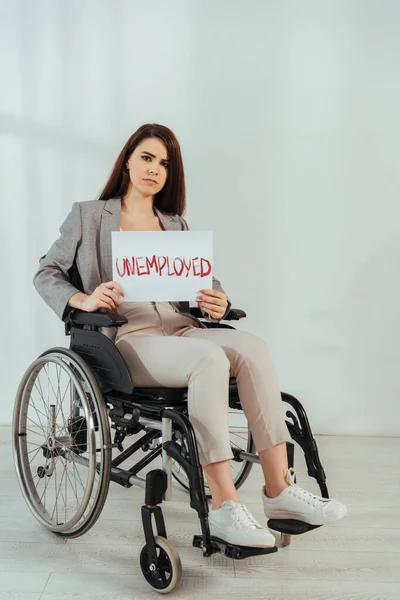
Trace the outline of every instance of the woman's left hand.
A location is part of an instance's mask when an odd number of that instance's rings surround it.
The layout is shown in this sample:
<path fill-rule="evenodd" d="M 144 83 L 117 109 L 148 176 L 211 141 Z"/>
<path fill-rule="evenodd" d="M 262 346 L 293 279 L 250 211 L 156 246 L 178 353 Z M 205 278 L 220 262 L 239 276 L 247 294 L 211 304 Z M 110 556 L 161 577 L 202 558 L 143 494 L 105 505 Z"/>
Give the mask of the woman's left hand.
<path fill-rule="evenodd" d="M 212 289 L 201 289 L 197 297 L 197 301 L 200 307 L 205 311 L 212 317 L 216 319 L 221 319 L 225 312 L 228 305 L 228 300 L 226 294 Z"/>

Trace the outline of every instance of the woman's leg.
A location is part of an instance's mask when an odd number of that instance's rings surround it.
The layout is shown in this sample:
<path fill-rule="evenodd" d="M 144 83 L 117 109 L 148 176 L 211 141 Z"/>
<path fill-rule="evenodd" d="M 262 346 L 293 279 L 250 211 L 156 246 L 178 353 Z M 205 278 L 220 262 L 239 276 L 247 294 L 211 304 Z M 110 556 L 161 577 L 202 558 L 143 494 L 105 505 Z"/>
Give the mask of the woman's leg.
<path fill-rule="evenodd" d="M 213 508 L 218 508 L 225 499 L 240 502 L 232 479 L 230 465 L 231 453 L 228 428 L 228 407 L 229 363 L 223 350 L 210 341 L 170 336 L 154 336 L 135 334 L 130 334 L 117 341 L 116 345 L 128 365 L 133 382 L 140 386 L 188 387 L 188 402 L 189 416 L 195 430 L 199 451 L 200 461 L 203 466 L 212 497 Z"/>
<path fill-rule="evenodd" d="M 297 486 L 292 486 L 289 477 L 286 444 L 291 439 L 283 416 L 281 395 L 266 345 L 260 338 L 249 333 L 235 330 L 215 329 L 191 331 L 184 335 L 212 340 L 223 348 L 231 363 L 231 375 L 235 376 L 242 406 L 247 418 L 262 465 L 266 486 L 261 489 L 265 515 L 269 518 L 293 519 L 316 525 L 334 522 L 347 514 L 347 509 L 345 505 L 335 500 L 322 499 Z M 227 474 L 227 467 L 223 466 L 223 489 L 218 479 L 213 494 L 223 496 Z"/>
<path fill-rule="evenodd" d="M 288 466 L 286 443 L 281 443 L 258 453 L 263 471 L 267 496 L 273 498 L 277 496 L 289 485 Z M 219 508 L 224 500 L 240 501 L 237 491 L 233 483 L 230 465 L 230 460 L 208 464 L 204 469 L 212 497 L 212 505 L 214 509 Z"/>
<path fill-rule="evenodd" d="M 233 483 L 230 465 L 230 460 L 226 460 L 209 464 L 203 468 L 212 497 L 212 507 L 214 510 L 218 509 L 225 500 L 231 500 L 235 502 L 240 502 L 240 500 L 236 489 Z"/>
<path fill-rule="evenodd" d="M 233 456 L 230 444 L 228 422 L 229 374 L 229 362 L 222 348 L 210 341 L 183 337 L 129 334 L 115 342 L 128 367 L 134 384 L 139 386 L 188 387 L 188 408 L 189 418 L 195 430 L 201 464 L 205 466 L 211 463 L 228 462 Z"/>
<path fill-rule="evenodd" d="M 263 470 L 268 494 L 278 495 L 288 484 L 288 466 L 286 444 L 291 438 L 284 419 L 281 395 L 274 369 L 267 347 L 263 340 L 248 332 L 221 328 L 195 329 L 185 332 L 184 337 L 207 339 L 221 346 L 225 352 L 230 362 L 230 375 L 235 376 L 241 403 L 251 430 Z M 234 492 L 229 487 L 227 481 L 231 476 L 229 460 L 223 465 L 210 467 L 210 477 L 213 481 L 214 495 L 217 500 L 233 499 Z"/>
<path fill-rule="evenodd" d="M 128 334 L 116 341 L 116 345 L 124 358 L 132 377 L 134 384 L 143 386 L 188 387 L 188 407 L 189 417 L 195 431 L 200 458 L 212 493 L 213 503 L 209 516 L 210 531 L 213 535 L 230 543 L 247 546 L 270 547 L 275 544 L 274 536 L 254 519 L 245 506 L 240 502 L 231 477 L 229 460 L 233 457 L 230 444 L 228 419 L 229 375 L 231 366 L 226 354 L 220 345 L 206 339 L 193 339 L 183 336 L 154 336 L 135 334 Z"/>
<path fill-rule="evenodd" d="M 268 497 L 272 498 L 278 496 L 285 488 L 289 486 L 288 465 L 286 443 L 281 443 L 258 453 L 260 460 L 264 476 L 266 493 Z"/>
<path fill-rule="evenodd" d="M 278 496 L 289 485 L 288 470 L 288 465 L 286 443 L 281 443 L 269 449 L 259 452 L 259 456 L 264 476 L 267 496 L 271 498 Z M 240 501 L 237 491 L 233 483 L 230 466 L 230 460 L 208 464 L 204 469 L 212 497 L 212 506 L 215 510 L 220 507 L 223 501 L 227 500 Z"/>

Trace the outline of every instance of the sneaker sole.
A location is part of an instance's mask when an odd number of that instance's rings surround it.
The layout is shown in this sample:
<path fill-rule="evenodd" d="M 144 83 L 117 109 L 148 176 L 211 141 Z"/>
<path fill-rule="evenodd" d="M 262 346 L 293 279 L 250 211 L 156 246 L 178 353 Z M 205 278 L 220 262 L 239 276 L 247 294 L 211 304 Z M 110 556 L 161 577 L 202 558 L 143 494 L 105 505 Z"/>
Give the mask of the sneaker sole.
<path fill-rule="evenodd" d="M 271 534 L 273 538 L 269 544 L 263 543 L 265 544 L 250 544 L 241 542 L 241 543 L 229 540 L 224 538 L 223 532 L 216 532 L 210 529 L 211 536 L 217 538 L 222 541 L 228 544 L 250 548 L 271 548 L 275 547 L 276 543 L 275 537 Z"/>
<path fill-rule="evenodd" d="M 306 515 L 303 517 L 297 513 L 293 513 L 286 511 L 276 511 L 273 515 L 265 513 L 267 519 L 281 520 L 285 520 L 287 519 L 300 521 L 311 525 L 320 526 L 330 524 L 339 520 L 343 518 L 347 515 L 347 511 L 341 515 L 326 519 L 324 522 L 317 522 L 312 520 L 308 520 Z"/>
<path fill-rule="evenodd" d="M 240 549 L 245 549 L 252 548 L 260 550 L 264 550 L 262 549 L 269 550 L 278 549 L 275 542 L 273 546 L 244 545 L 238 544 L 224 540 L 224 539 L 217 536 L 211 535 L 211 539 L 220 543 L 225 544 L 236 547 Z"/>

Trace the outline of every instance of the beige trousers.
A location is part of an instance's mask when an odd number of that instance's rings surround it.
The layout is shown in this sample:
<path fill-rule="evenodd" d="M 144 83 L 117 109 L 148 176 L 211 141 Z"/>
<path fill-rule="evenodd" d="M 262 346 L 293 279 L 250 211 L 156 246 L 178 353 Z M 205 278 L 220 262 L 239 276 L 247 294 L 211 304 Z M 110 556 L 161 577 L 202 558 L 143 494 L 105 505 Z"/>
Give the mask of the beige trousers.
<path fill-rule="evenodd" d="M 283 415 L 283 407 L 279 387 L 267 347 L 262 339 L 249 332 L 223 328 L 202 329 L 196 321 L 175 312 L 169 303 L 158 301 L 155 305 L 144 303 L 121 303 L 120 310 L 128 319 L 128 323 L 118 330 L 115 342 L 129 369 L 134 383 L 139 386 L 188 387 L 188 414 L 195 431 L 202 467 L 208 464 L 232 458 L 228 423 L 229 376 L 236 377 L 240 401 L 258 452 L 291 439 Z"/>

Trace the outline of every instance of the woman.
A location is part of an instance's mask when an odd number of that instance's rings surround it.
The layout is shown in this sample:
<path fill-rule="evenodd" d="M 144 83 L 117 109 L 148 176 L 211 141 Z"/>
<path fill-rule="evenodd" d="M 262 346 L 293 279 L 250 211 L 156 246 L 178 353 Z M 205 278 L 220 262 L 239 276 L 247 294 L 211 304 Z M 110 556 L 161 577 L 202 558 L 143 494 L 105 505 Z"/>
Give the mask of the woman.
<path fill-rule="evenodd" d="M 37 290 L 63 321 L 67 320 L 72 310 L 76 308 L 90 312 L 101 308 L 114 309 L 127 317 L 128 322 L 116 331 L 115 343 L 127 363 L 134 383 L 139 386 L 188 387 L 188 412 L 196 434 L 200 458 L 212 496 L 210 515 L 210 532 L 228 542 L 245 546 L 269 547 L 275 545 L 275 538 L 267 528 L 260 525 L 241 502 L 232 481 L 230 467 L 231 451 L 228 428 L 228 385 L 230 376 L 235 376 L 242 406 L 250 427 L 262 466 L 265 482 L 261 492 L 266 517 L 296 519 L 317 525 L 333 522 L 343 517 L 348 512 L 344 504 L 315 496 L 294 484 L 294 472 L 288 470 L 286 443 L 290 438 L 283 416 L 280 391 L 266 345 L 259 337 L 247 332 L 223 328 L 208 328 L 188 313 L 183 303 L 161 302 L 123 302 L 123 291 L 118 283 L 112 281 L 111 250 L 111 231 L 188 230 L 188 225 L 182 215 L 185 208 L 185 188 L 183 164 L 179 144 L 172 131 L 162 125 L 148 124 L 142 126 L 130 137 L 118 157 L 108 181 L 98 200 L 76 203 L 61 228 L 61 235 L 43 259 L 33 281 Z M 218 323 L 229 312 L 230 303 L 218 280 L 213 279 L 213 289 L 200 289 L 197 300 L 205 318 Z M 80 292 L 67 281 L 67 272 L 75 258 L 85 293 Z"/>

